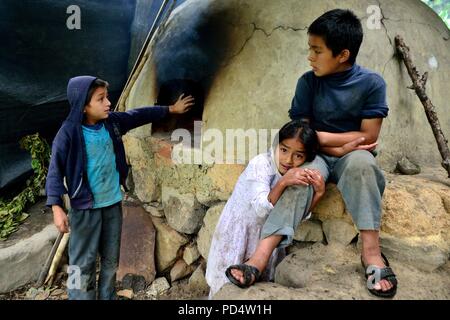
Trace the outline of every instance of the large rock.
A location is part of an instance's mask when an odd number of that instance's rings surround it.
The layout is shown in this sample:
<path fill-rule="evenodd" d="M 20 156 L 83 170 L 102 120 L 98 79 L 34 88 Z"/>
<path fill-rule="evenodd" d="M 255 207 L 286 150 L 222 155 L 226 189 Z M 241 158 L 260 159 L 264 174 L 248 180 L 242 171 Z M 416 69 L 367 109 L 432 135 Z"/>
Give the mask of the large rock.
<path fill-rule="evenodd" d="M 189 279 L 188 284 L 192 291 L 193 290 L 207 292 L 208 292 L 210 288 L 206 281 L 204 267 L 200 264 L 195 271 L 194 271 Z"/>
<path fill-rule="evenodd" d="M 198 249 L 201 255 L 207 260 L 210 247 L 213 235 L 217 224 L 224 207 L 226 203 L 220 203 L 210 208 L 207 212 L 203 221 L 203 225 L 198 234 L 197 243 Z"/>
<path fill-rule="evenodd" d="M 207 97 L 202 118 L 203 123 L 202 134 L 211 128 L 220 130 L 225 135 L 226 129 L 279 128 L 288 120 L 288 112 L 298 78 L 305 72 L 311 70 L 308 59 L 307 28 L 316 17 L 333 8 L 351 8 L 362 20 L 364 39 L 358 58 L 358 63 L 381 74 L 387 82 L 387 94 L 391 111 L 381 133 L 378 159 L 385 169 L 393 170 L 401 155 L 406 156 L 419 165 L 439 165 L 441 159 L 420 101 L 414 93 L 406 88 L 412 83 L 403 65 L 396 59 L 394 37 L 399 33 L 410 47 L 414 63 L 421 72 L 429 71 L 428 87 L 445 135 L 450 137 L 450 114 L 444 109 L 450 99 L 450 92 L 447 88 L 450 65 L 448 61 L 450 31 L 443 21 L 427 6 L 419 0 L 380 1 L 362 0 L 345 0 L 331 3 L 327 0 L 310 1 L 306 0 L 266 1 L 234 0 L 193 0 L 184 2 L 172 14 L 164 29 L 147 48 L 147 53 L 129 87 L 130 91 L 123 107 L 130 109 L 145 105 L 152 105 L 157 97 L 157 91 L 162 81 L 181 78 L 187 78 L 203 82 Z M 405 131 L 411 134 L 398 134 Z M 370 8 L 376 9 L 368 14 Z"/>
<path fill-rule="evenodd" d="M 360 251 L 353 246 L 333 245 L 324 245 L 317 243 L 309 247 L 298 250 L 286 257 L 276 268 L 275 283 L 260 282 L 247 289 L 242 289 L 232 284 L 227 284 L 212 298 L 220 300 L 269 300 L 274 299 L 289 300 L 293 299 L 300 300 L 342 299 L 353 300 L 381 299 L 370 294 L 366 288 L 366 281 L 360 261 Z M 387 255 L 399 282 L 397 293 L 394 299 L 433 300 L 446 300 L 450 298 L 450 279 L 449 275 L 450 269 L 439 269 L 432 273 L 419 270 L 411 266 L 404 265 L 398 262 L 395 256 Z"/>
<path fill-rule="evenodd" d="M 442 236 L 448 243 L 448 247 L 450 250 L 450 212 L 446 206 L 447 201 L 449 201 L 450 189 L 449 185 L 438 181 L 433 181 L 421 175 L 411 176 L 396 176 L 387 174 L 388 184 L 383 199 L 383 213 L 381 230 L 393 236 L 400 238 Z M 438 243 L 434 242 L 429 245 Z"/>
<path fill-rule="evenodd" d="M 181 194 L 174 188 L 163 186 L 162 189 L 162 201 L 165 215 L 168 223 L 171 227 L 179 232 L 189 234 L 194 234 L 200 229 L 203 218 L 205 214 L 205 210 L 202 205 L 198 202 L 193 194 Z"/>
<path fill-rule="evenodd" d="M 236 181 L 245 168 L 243 165 L 231 164 L 230 165 L 216 164 L 209 169 L 205 177 L 198 183 L 197 187 L 196 196 L 199 202 L 209 207 L 218 201 L 226 201 L 230 196 L 234 188 Z"/>
<path fill-rule="evenodd" d="M 16 289 L 30 282 L 36 281 L 51 250 L 54 242 L 58 234 L 56 227 L 52 224 L 47 226 L 40 231 L 27 238 L 21 240 L 13 245 L 0 249 L 0 293 L 8 292 Z"/>
<path fill-rule="evenodd" d="M 152 150 L 149 146 L 149 139 L 139 139 L 130 134 L 123 137 L 126 146 L 127 156 L 130 160 L 132 166 L 131 169 L 131 173 L 133 178 L 134 190 L 137 196 L 142 202 L 146 203 L 158 200 L 160 196 L 160 192 L 157 181 L 157 175 L 154 169 L 154 165 L 153 156 L 148 156 L 152 154 Z"/>
<path fill-rule="evenodd" d="M 189 239 L 171 228 L 162 218 L 152 217 L 152 220 L 156 229 L 156 264 L 158 272 L 163 272 L 168 268 L 173 265 L 177 258 L 181 255 L 180 248 L 187 243 Z"/>
<path fill-rule="evenodd" d="M 276 270 L 275 277 L 275 282 L 287 287 L 302 288 L 308 287 L 312 283 L 321 281 L 331 275 L 335 275 L 345 273 L 349 274 L 354 273 L 352 264 L 345 265 L 346 258 L 339 254 L 346 250 L 342 244 L 331 244 L 327 246 L 316 242 L 313 246 L 298 250 L 286 257 L 279 265 Z"/>
<path fill-rule="evenodd" d="M 301 222 L 294 234 L 294 240 L 298 241 L 309 242 L 322 242 L 324 238 L 323 233 L 322 227 L 320 221 L 308 220 Z"/>
<path fill-rule="evenodd" d="M 338 243 L 344 245 L 350 244 L 350 243 L 358 234 L 358 232 L 354 225 L 338 219 L 330 219 L 325 221 L 324 221 L 322 226 L 326 239 L 328 243 Z"/>
<path fill-rule="evenodd" d="M 330 219 L 340 219 L 352 223 L 351 217 L 345 210 L 345 204 L 343 200 L 340 192 L 337 187 L 335 183 L 326 183 L 326 191 L 324 195 L 320 200 L 316 206 L 313 211 L 313 217 L 323 222 Z"/>
<path fill-rule="evenodd" d="M 440 236 L 399 238 L 382 233 L 380 237 L 380 243 L 382 251 L 387 255 L 395 257 L 399 261 L 406 263 L 420 270 L 431 272 L 446 264 L 449 259 L 449 253 L 450 251 L 448 247 Z"/>
<path fill-rule="evenodd" d="M 117 278 L 120 282 L 126 274 L 130 274 L 143 276 L 146 282 L 151 283 L 154 279 L 156 274 L 154 252 L 155 254 L 155 230 L 151 218 L 142 207 L 130 202 L 123 202 L 123 219 L 121 240 L 120 257 L 119 267 L 117 273 Z"/>
<path fill-rule="evenodd" d="M 20 226 L 18 230 L 9 236 L 7 240 L 0 242 L 0 293 L 9 292 L 29 283 L 38 280 L 39 275 L 46 260 L 59 233 L 53 223 L 53 215 L 50 208 L 45 206 L 45 201 L 40 201 L 26 210 L 29 216 Z"/>

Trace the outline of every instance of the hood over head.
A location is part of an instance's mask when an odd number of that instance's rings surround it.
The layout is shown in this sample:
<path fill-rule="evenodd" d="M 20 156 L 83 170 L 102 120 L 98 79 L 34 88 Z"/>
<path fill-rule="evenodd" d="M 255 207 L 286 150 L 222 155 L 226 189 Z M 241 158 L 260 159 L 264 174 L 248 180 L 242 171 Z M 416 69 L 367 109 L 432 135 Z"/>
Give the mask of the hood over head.
<path fill-rule="evenodd" d="M 83 120 L 83 111 L 85 106 L 88 93 L 91 84 L 98 78 L 90 76 L 78 76 L 70 79 L 67 88 L 67 96 L 70 106 L 70 112 L 66 120 L 72 122 L 81 124 Z"/>

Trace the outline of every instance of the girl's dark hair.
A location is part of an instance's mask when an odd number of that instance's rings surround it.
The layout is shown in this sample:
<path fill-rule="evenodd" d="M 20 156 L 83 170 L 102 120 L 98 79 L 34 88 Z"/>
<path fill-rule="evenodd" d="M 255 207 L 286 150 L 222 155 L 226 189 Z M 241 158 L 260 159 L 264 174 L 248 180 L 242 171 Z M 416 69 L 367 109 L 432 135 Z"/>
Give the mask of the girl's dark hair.
<path fill-rule="evenodd" d="M 85 106 L 89 104 L 96 89 L 100 87 L 108 88 L 109 84 L 108 82 L 99 78 L 96 78 L 91 84 L 89 88 L 85 104 Z"/>
<path fill-rule="evenodd" d="M 310 162 L 314 160 L 319 148 L 319 143 L 317 135 L 315 131 L 309 125 L 307 121 L 301 120 L 294 120 L 287 123 L 280 129 L 275 138 L 272 145 L 274 149 L 276 148 L 281 141 L 288 139 L 296 138 L 304 145 L 306 154 L 306 161 Z"/>

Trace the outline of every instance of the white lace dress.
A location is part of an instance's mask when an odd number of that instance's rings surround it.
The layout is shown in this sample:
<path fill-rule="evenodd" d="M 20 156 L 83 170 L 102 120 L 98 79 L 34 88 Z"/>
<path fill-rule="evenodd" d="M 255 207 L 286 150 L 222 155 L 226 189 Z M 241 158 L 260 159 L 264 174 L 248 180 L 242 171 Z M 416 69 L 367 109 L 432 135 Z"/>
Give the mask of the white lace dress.
<path fill-rule="evenodd" d="M 206 277 L 207 282 L 211 289 L 209 297 L 211 298 L 223 285 L 229 281 L 225 274 L 225 270 L 231 265 L 243 263 L 251 257 L 255 250 L 260 239 L 260 231 L 269 213 L 273 209 L 273 205 L 267 200 L 269 192 L 281 177 L 274 163 L 272 150 L 253 158 L 239 178 L 232 193 L 221 214 L 213 236 L 207 262 Z M 265 271 L 260 279 L 266 281 L 273 279 L 276 264 L 284 257 L 284 249 L 276 249 L 273 254 Z"/>

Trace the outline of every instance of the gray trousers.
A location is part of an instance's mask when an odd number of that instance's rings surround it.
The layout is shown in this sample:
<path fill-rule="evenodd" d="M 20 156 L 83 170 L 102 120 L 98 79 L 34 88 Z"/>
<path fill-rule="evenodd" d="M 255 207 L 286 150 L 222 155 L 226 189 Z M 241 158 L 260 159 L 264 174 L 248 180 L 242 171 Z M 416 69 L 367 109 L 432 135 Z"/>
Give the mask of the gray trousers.
<path fill-rule="evenodd" d="M 385 180 L 382 172 L 378 167 L 374 157 L 369 151 L 357 150 L 339 158 L 321 154 L 317 156 L 313 162 L 305 164 L 301 168 L 310 168 L 319 170 L 326 181 L 335 182 L 340 191 L 347 209 L 350 213 L 355 224 L 359 230 L 379 230 L 381 222 L 382 198 L 385 187 Z M 261 231 L 261 239 L 274 235 L 283 235 L 279 248 L 291 245 L 296 228 L 303 218 L 308 214 L 313 195 L 313 188 L 309 186 L 291 186 L 285 190 L 269 215 Z"/>
<path fill-rule="evenodd" d="M 85 210 L 81 210 L 71 209 L 69 213 L 70 236 L 69 241 L 69 262 L 71 269 L 75 268 L 80 271 L 80 278 L 77 285 L 77 279 L 71 278 L 78 273 L 69 274 L 68 285 L 68 294 L 69 300 L 93 300 L 97 299 L 96 288 L 96 260 L 98 252 L 100 256 L 100 273 L 98 281 L 98 299 L 105 300 L 111 300 L 116 299 L 116 292 L 115 288 L 116 280 L 116 274 L 119 263 L 120 246 L 122 223 L 122 211 L 121 202 L 114 205 L 102 208 Z M 74 285 L 74 289 L 69 287 Z"/>

